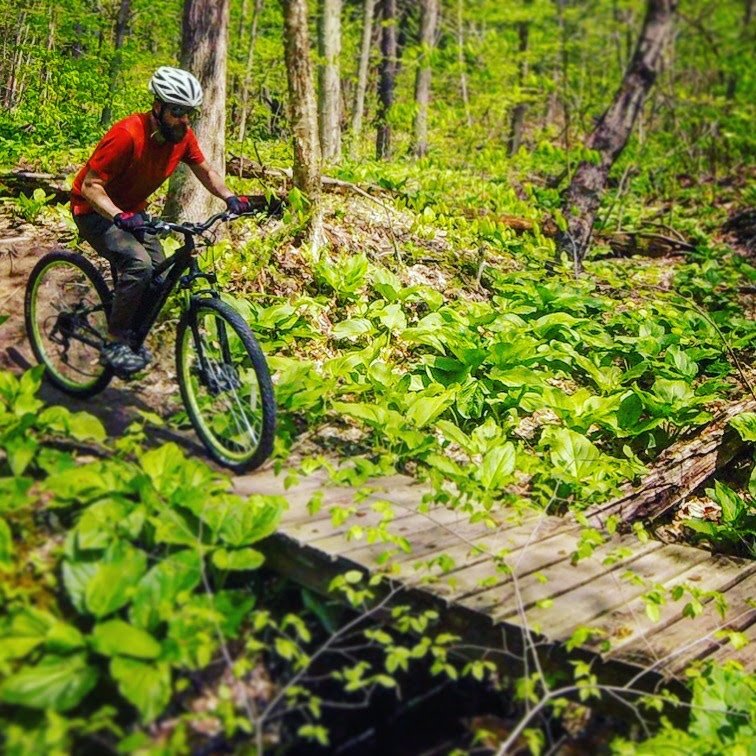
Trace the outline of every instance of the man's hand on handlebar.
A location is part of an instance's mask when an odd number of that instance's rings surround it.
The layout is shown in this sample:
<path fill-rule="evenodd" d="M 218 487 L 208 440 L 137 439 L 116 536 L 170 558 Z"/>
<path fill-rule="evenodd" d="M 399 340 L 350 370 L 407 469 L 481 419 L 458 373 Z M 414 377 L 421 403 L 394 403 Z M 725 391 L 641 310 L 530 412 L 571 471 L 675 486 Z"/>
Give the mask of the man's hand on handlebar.
<path fill-rule="evenodd" d="M 229 211 L 230 212 L 235 215 L 241 215 L 250 212 L 252 208 L 248 198 L 243 195 L 236 195 L 227 197 L 225 201 Z"/>
<path fill-rule="evenodd" d="M 113 224 L 119 229 L 133 234 L 140 242 L 144 242 L 144 229 L 145 225 L 149 220 L 142 212 L 119 212 L 113 218 Z"/>

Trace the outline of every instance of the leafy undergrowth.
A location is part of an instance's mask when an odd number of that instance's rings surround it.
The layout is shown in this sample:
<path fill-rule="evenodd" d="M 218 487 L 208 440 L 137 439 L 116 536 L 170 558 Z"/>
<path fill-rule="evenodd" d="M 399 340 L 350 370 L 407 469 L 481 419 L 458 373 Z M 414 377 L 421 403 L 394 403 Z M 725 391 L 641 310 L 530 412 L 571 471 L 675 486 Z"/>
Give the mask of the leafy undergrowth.
<path fill-rule="evenodd" d="M 538 231 L 519 235 L 502 221 L 436 214 L 428 205 L 421 214 L 358 201 L 331 207 L 326 214 L 326 245 L 315 250 L 290 243 L 301 214 L 291 208 L 282 222 L 238 248 L 220 246 L 217 253 L 226 295 L 255 327 L 270 356 L 282 420 L 277 454 L 301 462 L 303 457 L 342 453 L 363 458 L 356 478 L 402 470 L 439 484 L 452 481 L 472 507 L 526 502 L 541 507 L 585 506 L 610 497 L 623 483 L 642 477 L 648 463 L 675 440 L 709 420 L 717 407 L 742 391 L 732 355 L 747 359 L 756 344 L 756 326 L 739 299 L 739 287 L 756 279 L 756 270 L 746 259 L 704 238 L 685 262 L 603 259 L 588 264 L 588 274 L 574 281 L 569 260 L 554 262 L 553 242 Z"/>
<path fill-rule="evenodd" d="M 266 749 L 309 740 L 327 752 L 331 741 L 323 710 L 366 706 L 376 692 L 411 686 L 418 667 L 427 679 L 453 682 L 465 678 L 494 702 L 504 697 L 510 681 L 499 679 L 491 659 L 465 660 L 456 651 L 463 639 L 436 627 L 438 612 L 412 609 L 381 590 L 378 575 L 365 584 L 358 570 L 335 578 L 331 589 L 358 612 L 348 614 L 339 604 L 304 593 L 297 612 L 275 598 L 281 584 L 253 579 L 263 560 L 253 545 L 274 530 L 284 501 L 268 496 L 239 497 L 230 492 L 229 480 L 171 444 L 143 451 L 145 417 L 114 443 L 107 442 L 101 423 L 90 415 L 44 405 L 37 395 L 41 372 L 36 368 L 19 377 L 0 372 L 0 721 L 6 754 L 63 754 L 82 749 L 100 752 L 172 754 L 197 749 Z M 733 667 L 699 669 L 695 674 L 693 731 L 705 736 L 711 752 L 726 752 L 753 737 L 744 703 L 752 699 L 753 678 Z M 521 731 L 517 744 L 539 753 L 548 738 L 538 727 L 519 728 L 495 717 L 475 717 L 460 744 L 482 742 L 494 748 Z M 591 712 L 555 696 L 546 729 L 572 731 L 559 720 L 569 713 L 586 724 Z M 574 692 L 586 705 L 599 695 L 595 679 L 585 664 L 576 666 Z M 535 680 L 524 677 L 514 685 L 519 701 L 535 701 Z M 666 723 L 652 744 L 666 744 L 677 731 Z M 654 709 L 674 700 L 662 691 L 644 702 Z M 633 743 L 619 743 L 620 752 L 632 752 Z M 516 716 L 528 715 L 518 703 Z"/>
<path fill-rule="evenodd" d="M 1 716 L 5 753 L 67 753 L 72 737 L 98 733 L 122 736 L 124 702 L 132 705 L 143 722 L 153 722 L 165 709 L 176 691 L 173 678 L 207 667 L 224 643 L 237 637 L 242 621 L 249 621 L 256 597 L 248 591 L 223 587 L 231 573 L 259 568 L 264 557 L 251 546 L 276 529 L 283 502 L 275 497 L 240 497 L 230 493 L 230 481 L 199 461 L 186 459 L 174 444 L 141 452 L 141 424 L 110 447 L 98 419 L 60 407 L 46 407 L 36 395 L 42 372 L 37 368 L 19 378 L 0 372 L 0 637 L 0 701 L 4 706 Z M 62 714 L 76 710 L 78 716 L 66 719 Z"/>
<path fill-rule="evenodd" d="M 719 405 L 742 392 L 732 356 L 744 361 L 753 353 L 756 331 L 738 291 L 756 279 L 756 268 L 700 232 L 696 249 L 683 262 L 595 259 L 576 282 L 569 259 L 554 261 L 553 243 L 538 230 L 519 235 L 497 217 L 471 218 L 428 203 L 343 201 L 325 208 L 325 243 L 316 249 L 301 243 L 307 217 L 301 198 L 292 194 L 285 218 L 213 246 L 211 254 L 226 296 L 255 327 L 270 358 L 282 420 L 275 452 L 279 460 L 308 472 L 336 456 L 347 462 L 335 475 L 355 487 L 369 477 L 400 470 L 430 481 L 443 501 L 481 519 L 501 507 L 582 508 L 610 497 L 627 481 L 637 480 L 662 449 L 707 421 Z M 225 587 L 261 563 L 253 544 L 273 528 L 280 503 L 259 496 L 245 501 L 229 493 L 228 481 L 169 446 L 143 452 L 139 428 L 109 448 L 109 457 L 90 459 L 65 445 L 104 444 L 103 430 L 90 418 L 57 408 L 43 409 L 34 394 L 40 375 L 28 372 L 21 380 L 3 376 L 2 444 L 5 451 L 0 549 L 3 566 L 1 697 L 6 705 L 7 741 L 17 753 L 65 750 L 73 738 L 106 737 L 133 751 L 150 743 L 142 725 L 178 711 L 207 732 L 247 733 L 254 721 L 244 705 L 260 693 L 262 712 L 279 712 L 278 704 L 309 712 L 300 736 L 324 741 L 317 697 L 294 683 L 273 693 L 254 661 L 262 650 L 295 671 L 310 665 L 309 632 L 293 615 L 273 619 L 249 590 Z M 382 665 L 337 667 L 342 689 L 351 692 L 394 686 L 394 673 L 420 658 L 432 658 L 436 675 L 460 675 L 448 659 L 453 638 L 430 632 L 434 618 L 398 615 L 398 625 L 421 635 L 414 646 L 372 629 L 360 639 L 383 650 Z M 181 697 L 194 675 L 215 668 L 202 717 Z M 358 575 L 345 575 L 340 588 L 358 605 L 363 598 Z M 167 752 L 184 747 L 185 729 L 166 727 Z M 485 665 L 461 670 L 484 678 L 492 673 Z M 496 210 L 523 210 L 505 198 Z M 723 706 L 736 710 L 726 692 Z"/>

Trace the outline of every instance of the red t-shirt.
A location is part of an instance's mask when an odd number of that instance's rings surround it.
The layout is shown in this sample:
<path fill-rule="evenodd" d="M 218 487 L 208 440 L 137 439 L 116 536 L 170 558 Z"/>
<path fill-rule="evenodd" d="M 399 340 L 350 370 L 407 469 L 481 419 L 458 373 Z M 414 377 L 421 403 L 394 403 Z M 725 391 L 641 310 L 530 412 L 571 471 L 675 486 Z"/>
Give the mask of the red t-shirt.
<path fill-rule="evenodd" d="M 192 130 L 188 127 L 184 138 L 177 144 L 167 142 L 160 144 L 151 136 L 150 113 L 141 113 L 132 115 L 114 124 L 98 144 L 90 158 L 77 175 L 74 181 L 71 194 L 71 204 L 74 215 L 83 215 L 94 211 L 81 194 L 83 180 L 89 170 L 94 171 L 104 182 L 107 194 L 120 210 L 136 212 L 146 207 L 148 197 L 175 171 L 179 161 L 192 165 L 202 163 L 205 159 Z"/>

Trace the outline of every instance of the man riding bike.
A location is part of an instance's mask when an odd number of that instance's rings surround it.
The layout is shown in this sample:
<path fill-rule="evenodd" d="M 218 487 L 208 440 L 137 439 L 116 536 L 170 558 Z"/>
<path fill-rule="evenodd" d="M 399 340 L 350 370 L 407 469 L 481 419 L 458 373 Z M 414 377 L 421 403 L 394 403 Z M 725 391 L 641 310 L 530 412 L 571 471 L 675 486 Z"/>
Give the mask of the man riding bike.
<path fill-rule="evenodd" d="M 151 112 L 134 114 L 118 122 L 106 133 L 76 177 L 73 185 L 71 204 L 73 216 L 82 238 L 111 263 L 116 281 L 109 323 L 108 341 L 102 349 L 102 359 L 120 375 L 126 376 L 142 370 L 151 359 L 144 346 L 134 352 L 130 342 L 134 319 L 138 317 L 142 297 L 150 282 L 153 268 L 165 259 L 163 251 L 156 237 L 147 237 L 140 231 L 146 219 L 142 212 L 150 195 L 174 172 L 179 162 L 185 162 L 205 188 L 212 194 L 224 200 L 232 213 L 240 214 L 251 209 L 247 197 L 234 195 L 226 186 L 220 175 L 207 163 L 188 121 L 202 103 L 203 93 L 199 81 L 188 71 L 164 66 L 156 70 L 149 83 L 149 90 L 154 96 Z"/>

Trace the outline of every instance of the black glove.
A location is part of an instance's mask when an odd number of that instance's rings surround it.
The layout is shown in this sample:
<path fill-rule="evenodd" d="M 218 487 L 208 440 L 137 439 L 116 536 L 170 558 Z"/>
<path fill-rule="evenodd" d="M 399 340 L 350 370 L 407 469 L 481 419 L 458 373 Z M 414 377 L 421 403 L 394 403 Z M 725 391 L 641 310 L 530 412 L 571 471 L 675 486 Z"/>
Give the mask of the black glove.
<path fill-rule="evenodd" d="M 242 195 L 243 196 L 231 196 L 225 199 L 229 211 L 235 215 L 241 215 L 251 211 L 251 205 L 248 198 Z"/>
<path fill-rule="evenodd" d="M 115 226 L 121 230 L 132 233 L 140 242 L 144 242 L 144 234 L 143 227 L 146 223 L 146 219 L 142 213 L 136 212 L 123 212 L 116 214 L 113 218 L 113 222 Z"/>

